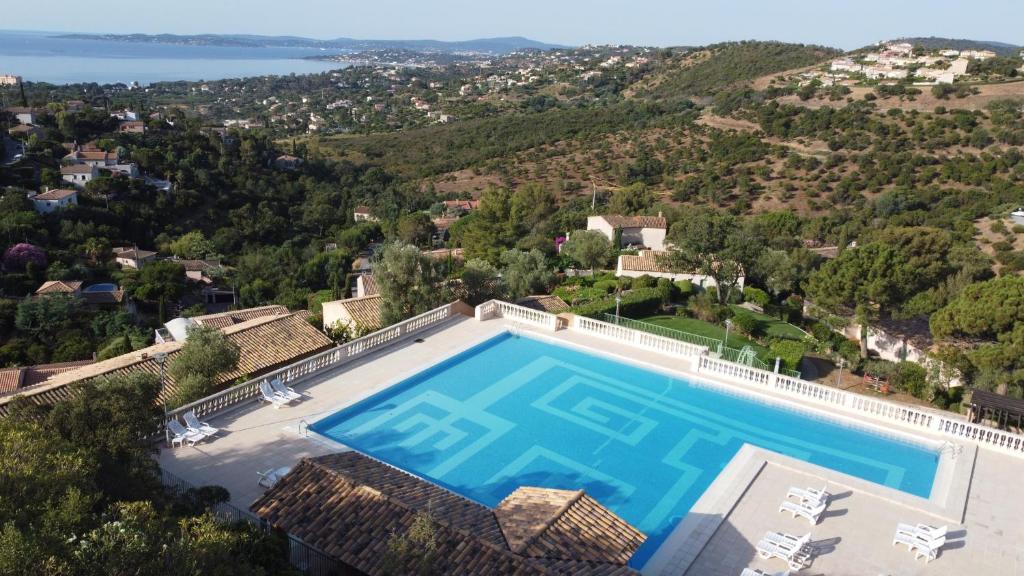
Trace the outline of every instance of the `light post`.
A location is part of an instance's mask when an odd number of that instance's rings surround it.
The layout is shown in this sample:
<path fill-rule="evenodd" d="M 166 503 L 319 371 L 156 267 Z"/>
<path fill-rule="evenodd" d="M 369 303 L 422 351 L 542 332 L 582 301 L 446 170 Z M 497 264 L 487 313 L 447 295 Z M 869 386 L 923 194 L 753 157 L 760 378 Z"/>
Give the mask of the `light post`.
<path fill-rule="evenodd" d="M 165 371 L 164 370 L 164 364 L 167 357 L 167 352 L 158 352 L 153 355 L 153 357 L 158 363 L 160 367 L 160 390 L 163 391 Z M 171 445 L 170 432 L 166 425 L 167 421 L 167 415 L 168 413 L 166 400 L 163 406 L 165 415 L 164 419 L 165 433 L 165 437 L 167 445 Z"/>
<path fill-rule="evenodd" d="M 726 318 L 725 323 L 726 328 L 725 337 L 722 343 L 722 349 L 720 350 L 720 354 L 724 355 L 725 349 L 729 346 L 727 346 L 729 334 L 730 329 L 732 325 L 732 321 Z"/>
<path fill-rule="evenodd" d="M 839 371 L 837 372 L 836 383 L 836 388 L 841 388 L 841 376 L 843 368 L 845 363 L 845 359 L 841 357 L 839 360 Z"/>
<path fill-rule="evenodd" d="M 617 292 L 615 297 L 616 309 L 615 313 L 616 319 L 616 325 L 620 324 L 620 313 L 621 297 L 621 293 Z"/>

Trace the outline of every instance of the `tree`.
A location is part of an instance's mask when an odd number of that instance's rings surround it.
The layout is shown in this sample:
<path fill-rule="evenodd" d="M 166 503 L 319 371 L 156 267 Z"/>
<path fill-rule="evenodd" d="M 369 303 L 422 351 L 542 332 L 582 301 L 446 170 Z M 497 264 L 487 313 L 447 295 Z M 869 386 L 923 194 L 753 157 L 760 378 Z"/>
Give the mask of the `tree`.
<path fill-rule="evenodd" d="M 496 267 L 485 260 L 479 259 L 474 259 L 467 262 L 462 273 L 461 293 L 460 297 L 468 304 L 475 306 L 492 299 L 500 298 L 502 293 L 501 277 Z"/>
<path fill-rule="evenodd" d="M 677 270 L 692 271 L 712 278 L 717 286 L 717 298 L 719 303 L 727 302 L 743 271 L 742 259 L 754 246 L 740 234 L 741 230 L 733 216 L 705 208 L 687 212 L 685 217 L 673 224 L 668 233 L 668 240 L 672 246 L 664 260 L 669 267 Z"/>
<path fill-rule="evenodd" d="M 109 255 L 111 250 L 110 243 L 105 238 L 97 237 L 89 237 L 82 245 L 82 252 L 86 255 L 89 260 L 90 265 L 97 266 L 105 256 Z"/>
<path fill-rule="evenodd" d="M 181 405 L 210 394 L 218 383 L 218 377 L 237 368 L 240 352 L 238 345 L 228 339 L 224 332 L 208 326 L 194 325 L 187 328 L 187 339 L 184 345 L 167 364 L 167 373 L 179 388 L 173 401 L 174 405 Z"/>
<path fill-rule="evenodd" d="M 538 250 L 524 251 L 513 249 L 505 252 L 501 255 L 502 275 L 506 293 L 510 299 L 515 300 L 533 294 L 546 294 L 554 280 L 554 274 L 548 266 L 542 253 Z"/>
<path fill-rule="evenodd" d="M 142 269 L 135 271 L 129 271 L 125 276 L 122 283 L 126 290 L 134 297 L 150 303 L 158 303 L 162 311 L 166 303 L 175 301 L 181 297 L 185 289 L 185 270 L 181 264 L 168 260 L 162 260 L 146 264 Z M 160 322 L 166 321 L 161 312 Z"/>
<path fill-rule="evenodd" d="M 392 535 L 387 544 L 387 550 L 383 564 L 383 573 L 394 576 L 403 576 L 412 575 L 427 576 L 438 573 L 436 565 L 439 560 L 436 526 L 432 518 L 427 513 L 418 513 L 407 530 L 401 534 L 396 533 Z"/>
<path fill-rule="evenodd" d="M 58 294 L 29 298 L 19 302 L 15 317 L 15 326 L 23 332 L 29 333 L 38 339 L 52 342 L 56 335 L 70 325 L 80 312 L 81 306 L 81 301 L 68 295 Z"/>
<path fill-rule="evenodd" d="M 595 230 L 575 231 L 562 246 L 562 253 L 581 265 L 591 270 L 592 275 L 596 274 L 596 269 L 607 264 L 611 254 L 611 246 L 609 240 L 602 232 Z"/>
<path fill-rule="evenodd" d="M 399 239 L 404 243 L 416 246 L 428 246 L 433 235 L 436 231 L 436 227 L 431 220 L 428 214 L 420 212 L 404 215 L 399 218 L 396 231 Z"/>
<path fill-rule="evenodd" d="M 3 257 L 3 266 L 6 271 L 23 271 L 32 264 L 39 269 L 45 269 L 47 265 L 47 261 L 46 252 L 40 248 L 34 245 L 26 243 L 18 243 L 6 250 Z"/>
<path fill-rule="evenodd" d="M 627 187 L 621 188 L 613 192 L 610 198 L 608 208 L 611 213 L 628 215 L 641 213 L 649 209 L 654 202 L 655 196 L 644 183 L 637 183 Z"/>
<path fill-rule="evenodd" d="M 204 235 L 201 231 L 193 231 L 183 235 L 169 244 L 168 248 L 171 253 L 180 258 L 189 259 L 202 259 L 214 254 L 215 250 L 213 244 Z"/>
<path fill-rule="evenodd" d="M 422 254 L 415 246 L 399 243 L 392 243 L 384 247 L 373 267 L 375 279 L 382 298 L 382 323 L 386 326 L 428 311 L 442 304 L 447 296 L 446 291 L 441 285 L 444 278 L 438 262 Z"/>

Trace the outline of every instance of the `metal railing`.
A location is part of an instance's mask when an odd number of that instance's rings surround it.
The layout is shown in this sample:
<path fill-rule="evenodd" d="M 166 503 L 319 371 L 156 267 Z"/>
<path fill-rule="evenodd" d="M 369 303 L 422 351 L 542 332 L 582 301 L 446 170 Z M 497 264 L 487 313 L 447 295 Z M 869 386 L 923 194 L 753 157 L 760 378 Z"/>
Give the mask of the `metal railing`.
<path fill-rule="evenodd" d="M 335 576 L 352 573 L 350 569 L 344 564 L 321 550 L 308 544 L 294 535 L 285 533 L 288 540 L 288 563 L 306 576 Z M 221 502 L 210 508 L 211 514 L 219 521 L 228 523 L 245 522 L 261 530 L 270 531 L 271 527 L 259 517 L 228 502 Z M 200 488 L 195 485 L 161 468 L 161 482 L 165 490 L 171 495 L 179 499 L 190 498 Z"/>
<path fill-rule="evenodd" d="M 434 326 L 451 318 L 454 313 L 453 304 L 447 304 L 438 308 L 299 361 L 280 369 L 271 372 L 167 412 L 164 423 L 188 411 L 192 411 L 199 417 L 204 417 L 249 400 L 261 397 L 259 384 L 278 378 L 288 386 L 311 375 L 343 365 L 359 357 L 382 348 L 400 339 Z"/>
<path fill-rule="evenodd" d="M 741 350 L 724 346 L 723 341 L 666 327 L 651 323 L 605 313 L 603 319 L 607 322 L 650 333 L 665 337 L 679 340 L 720 352 L 722 358 L 734 362 L 740 362 Z M 759 369 L 772 371 L 773 367 L 756 357 L 751 357 L 746 361 L 740 363 L 747 363 L 751 366 Z M 802 375 L 797 371 L 780 368 L 779 373 L 798 378 Z"/>

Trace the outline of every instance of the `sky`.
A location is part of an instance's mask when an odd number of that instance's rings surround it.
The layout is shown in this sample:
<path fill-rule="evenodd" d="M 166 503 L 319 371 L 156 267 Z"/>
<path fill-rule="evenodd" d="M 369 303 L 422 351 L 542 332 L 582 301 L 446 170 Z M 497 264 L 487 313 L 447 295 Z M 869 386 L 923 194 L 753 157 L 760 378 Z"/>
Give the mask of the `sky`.
<path fill-rule="evenodd" d="M 230 33 L 304 36 L 317 38 L 416 39 L 460 40 L 505 36 L 521 36 L 557 44 L 627 44 L 661 46 L 701 45 L 721 41 L 751 39 L 812 43 L 848 49 L 895 37 L 932 36 L 998 41 L 1024 45 L 1024 0 L 648 0 L 641 2 L 620 0 L 378 0 L 353 2 L 348 0 L 177 0 L 157 3 L 152 0 L 134 2 L 112 19 L 110 11 L 84 9 L 81 0 L 45 0 L 45 9 L 32 2 L 5 2 L 0 11 L 0 29 L 106 33 Z"/>

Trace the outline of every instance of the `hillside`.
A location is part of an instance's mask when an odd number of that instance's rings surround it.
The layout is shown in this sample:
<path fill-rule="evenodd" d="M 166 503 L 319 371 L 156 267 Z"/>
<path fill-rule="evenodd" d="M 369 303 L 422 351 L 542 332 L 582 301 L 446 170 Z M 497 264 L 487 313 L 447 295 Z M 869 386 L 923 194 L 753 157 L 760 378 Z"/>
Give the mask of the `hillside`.
<path fill-rule="evenodd" d="M 1001 56 L 1010 57 L 1016 57 L 1023 47 L 1007 43 L 991 41 L 983 41 L 964 39 L 955 39 L 936 37 L 910 37 L 897 39 L 921 47 L 927 50 L 934 50 L 947 48 L 957 50 L 990 50 Z"/>
<path fill-rule="evenodd" d="M 714 45 L 695 51 L 676 56 L 665 62 L 660 70 L 650 77 L 643 80 L 633 91 L 637 96 L 655 100 L 709 96 L 754 80 L 761 76 L 820 63 L 841 53 L 838 49 L 819 46 L 773 42 L 749 41 Z"/>

